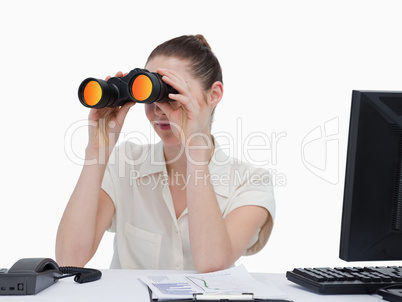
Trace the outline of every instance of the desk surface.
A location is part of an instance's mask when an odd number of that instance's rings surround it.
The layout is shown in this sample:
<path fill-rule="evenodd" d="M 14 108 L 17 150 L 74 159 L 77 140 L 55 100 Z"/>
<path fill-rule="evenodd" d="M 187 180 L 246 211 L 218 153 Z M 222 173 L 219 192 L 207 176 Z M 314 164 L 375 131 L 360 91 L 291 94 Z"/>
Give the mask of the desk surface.
<path fill-rule="evenodd" d="M 149 274 L 151 271 L 131 270 L 102 270 L 103 276 L 99 281 L 85 284 L 80 284 L 76 283 L 70 278 L 60 280 L 55 284 L 36 295 L 32 296 L 0 296 L 0 302 L 5 301 L 39 301 L 44 302 L 65 301 L 72 302 L 70 301 L 100 302 L 105 301 L 134 302 L 149 302 L 148 293 L 144 285 L 135 277 L 142 274 Z M 336 301 L 360 302 L 379 301 L 384 301 L 379 295 L 320 295 L 309 291 L 287 280 L 284 274 L 250 273 L 254 278 L 259 281 L 273 284 L 277 287 L 289 298 L 296 302 L 308 302 L 323 301 L 327 302 Z"/>

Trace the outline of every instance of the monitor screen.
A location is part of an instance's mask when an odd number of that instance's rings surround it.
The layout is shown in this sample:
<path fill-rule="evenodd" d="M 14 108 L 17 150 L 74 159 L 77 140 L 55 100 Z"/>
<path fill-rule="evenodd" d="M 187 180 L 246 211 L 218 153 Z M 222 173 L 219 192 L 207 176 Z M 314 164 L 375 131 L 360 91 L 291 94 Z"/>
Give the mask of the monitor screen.
<path fill-rule="evenodd" d="M 347 261 L 398 260 L 402 260 L 402 92 L 370 91 L 353 91 L 348 143 L 341 231 L 340 252 L 340 258 Z"/>

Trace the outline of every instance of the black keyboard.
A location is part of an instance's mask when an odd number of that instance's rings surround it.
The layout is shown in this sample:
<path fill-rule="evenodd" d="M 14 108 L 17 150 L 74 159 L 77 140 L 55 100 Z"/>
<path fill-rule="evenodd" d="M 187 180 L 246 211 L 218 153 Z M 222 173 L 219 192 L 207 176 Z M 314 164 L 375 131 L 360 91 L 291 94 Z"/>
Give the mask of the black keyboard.
<path fill-rule="evenodd" d="M 402 266 L 389 266 L 385 267 L 348 267 L 330 268 L 326 267 L 322 268 L 296 268 L 292 271 L 285 273 L 288 280 L 307 288 L 315 292 L 323 294 L 372 294 L 376 293 L 383 295 L 384 291 L 379 291 L 380 289 L 389 288 L 402 288 Z M 389 301 L 402 301 L 402 294 L 399 300 L 397 299 Z"/>

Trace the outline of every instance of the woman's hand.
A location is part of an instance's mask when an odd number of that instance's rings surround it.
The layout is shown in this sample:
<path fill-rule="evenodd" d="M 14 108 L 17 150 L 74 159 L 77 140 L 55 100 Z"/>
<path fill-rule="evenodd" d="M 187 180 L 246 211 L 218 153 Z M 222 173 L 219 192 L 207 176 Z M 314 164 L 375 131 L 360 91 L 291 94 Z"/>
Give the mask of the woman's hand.
<path fill-rule="evenodd" d="M 98 150 L 102 149 L 110 153 L 117 142 L 126 116 L 130 108 L 135 105 L 135 102 L 128 102 L 120 107 L 111 108 L 107 107 L 100 109 L 91 108 L 88 119 L 89 119 L 89 137 L 88 148 Z M 126 75 L 119 71 L 114 77 L 122 77 Z M 107 81 L 112 77 L 108 76 L 105 81 Z"/>
<path fill-rule="evenodd" d="M 205 98 L 201 87 L 190 87 L 188 83 L 175 71 L 159 68 L 157 72 L 162 75 L 162 80 L 167 84 L 178 90 L 178 94 L 169 94 L 169 98 L 176 102 L 155 103 L 166 115 L 170 123 L 172 132 L 181 140 L 182 144 L 186 146 L 199 145 L 206 145 L 206 139 L 210 137 L 210 131 L 209 127 L 212 108 L 210 108 L 205 100 L 200 98 Z M 197 82 L 192 82 L 193 85 L 201 85 Z"/>

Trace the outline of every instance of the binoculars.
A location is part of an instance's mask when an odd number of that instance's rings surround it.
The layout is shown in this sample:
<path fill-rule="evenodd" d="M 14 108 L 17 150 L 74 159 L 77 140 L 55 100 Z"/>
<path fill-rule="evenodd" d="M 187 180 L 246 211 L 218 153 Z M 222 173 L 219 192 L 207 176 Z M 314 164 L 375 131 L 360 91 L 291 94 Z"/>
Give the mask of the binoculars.
<path fill-rule="evenodd" d="M 78 91 L 78 96 L 81 103 L 86 107 L 99 109 L 106 107 L 116 107 L 121 106 L 130 101 L 149 104 L 155 102 L 159 102 L 174 101 L 168 98 L 168 93 L 178 93 L 172 86 L 168 85 L 162 80 L 162 76 L 157 73 L 151 72 L 145 69 L 136 68 L 132 70 L 124 77 L 111 77 L 108 81 L 92 78 L 85 79 L 80 85 Z"/>

